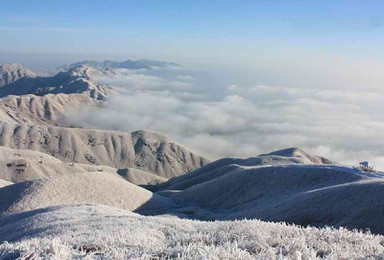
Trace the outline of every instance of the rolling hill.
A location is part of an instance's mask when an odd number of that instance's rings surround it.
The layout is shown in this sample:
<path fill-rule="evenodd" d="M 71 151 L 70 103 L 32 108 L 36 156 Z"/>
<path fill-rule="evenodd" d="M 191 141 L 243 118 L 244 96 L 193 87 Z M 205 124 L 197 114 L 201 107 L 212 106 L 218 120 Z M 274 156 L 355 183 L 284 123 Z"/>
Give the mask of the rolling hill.
<path fill-rule="evenodd" d="M 174 206 L 172 201 L 159 195 L 154 194 L 147 190 L 131 183 L 118 176 L 102 172 L 80 172 L 76 173 L 68 173 L 64 175 L 52 178 L 43 178 L 17 183 L 0 188 L 0 216 L 8 215 L 13 213 L 20 212 L 52 206 L 61 205 L 87 203 L 105 205 L 133 211 L 136 210 L 142 213 L 153 214 L 158 214 L 166 211 L 170 208 Z"/>
<path fill-rule="evenodd" d="M 186 207 L 178 212 L 187 214 L 185 217 L 209 220 L 224 219 L 228 220 L 243 219 L 258 219 L 266 221 L 283 221 L 300 225 L 346 227 L 350 229 L 369 229 L 375 233 L 384 234 L 384 226 L 383 222 L 384 216 L 384 200 L 384 173 L 367 173 L 354 168 L 336 165 L 276 165 L 274 166 L 234 166 L 226 171 L 220 176 L 191 186 L 178 192 L 162 191 L 158 193 L 167 195 Z"/>
<path fill-rule="evenodd" d="M 245 159 L 235 158 L 223 158 L 206 165 L 190 173 L 170 180 L 155 187 L 156 190 L 182 190 L 197 184 L 211 180 L 238 169 L 242 166 L 251 166 L 274 165 L 304 164 L 337 164 L 337 163 L 323 157 L 311 155 L 296 147 L 293 147 L 273 152 L 268 154 L 264 154 L 254 157 Z"/>

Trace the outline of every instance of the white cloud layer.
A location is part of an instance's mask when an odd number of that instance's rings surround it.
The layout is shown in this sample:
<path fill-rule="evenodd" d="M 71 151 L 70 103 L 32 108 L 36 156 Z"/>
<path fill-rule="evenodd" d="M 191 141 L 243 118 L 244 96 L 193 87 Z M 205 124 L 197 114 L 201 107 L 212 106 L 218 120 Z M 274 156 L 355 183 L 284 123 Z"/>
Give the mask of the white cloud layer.
<path fill-rule="evenodd" d="M 116 91 L 105 107 L 97 109 L 88 108 L 81 112 L 70 113 L 67 119 L 69 123 L 85 127 L 118 130 L 131 132 L 140 129 L 149 129 L 165 133 L 191 149 L 212 160 L 224 157 L 249 157 L 282 148 L 297 146 L 311 153 L 321 155 L 344 163 L 356 165 L 360 160 L 370 160 L 378 168 L 384 169 L 384 118 L 382 114 L 384 110 L 384 95 L 380 93 L 291 88 L 287 87 L 258 85 L 250 86 L 229 85 L 226 87 L 216 86 L 214 82 L 205 82 L 205 86 L 212 85 L 208 93 L 201 85 L 197 74 L 189 75 L 187 71 L 160 72 L 156 70 L 155 75 L 145 72 L 119 71 L 115 76 L 97 79 L 115 87 Z"/>

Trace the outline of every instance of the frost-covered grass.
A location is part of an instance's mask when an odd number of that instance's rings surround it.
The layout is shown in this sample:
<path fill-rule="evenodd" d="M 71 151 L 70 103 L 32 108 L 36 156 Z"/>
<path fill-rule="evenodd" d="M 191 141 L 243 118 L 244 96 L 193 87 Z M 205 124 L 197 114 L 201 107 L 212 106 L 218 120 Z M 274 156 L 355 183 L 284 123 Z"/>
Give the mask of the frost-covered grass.
<path fill-rule="evenodd" d="M 20 257 L 26 259 L 68 259 L 72 258 L 81 259 L 212 259 L 314 259 L 318 258 L 333 259 L 379 259 L 384 258 L 384 237 L 362 232 L 328 228 L 321 229 L 313 228 L 303 228 L 282 223 L 269 223 L 256 220 L 204 222 L 202 221 L 185 220 L 169 217 L 146 217 L 126 211 L 104 206 L 92 205 L 80 205 L 76 206 L 61 206 L 17 214 L 0 219 L 0 241 L 11 241 L 0 244 L 0 259 L 12 259 Z"/>

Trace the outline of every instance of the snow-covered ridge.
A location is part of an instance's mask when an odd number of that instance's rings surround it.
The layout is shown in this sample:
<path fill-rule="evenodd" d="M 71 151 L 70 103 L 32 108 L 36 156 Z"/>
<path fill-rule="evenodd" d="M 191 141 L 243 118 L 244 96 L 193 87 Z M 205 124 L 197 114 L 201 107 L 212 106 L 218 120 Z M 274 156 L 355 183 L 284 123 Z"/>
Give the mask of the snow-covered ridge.
<path fill-rule="evenodd" d="M 199 183 L 205 182 L 221 176 L 234 169 L 241 168 L 240 166 L 251 166 L 274 165 L 285 165 L 296 164 L 300 165 L 305 164 L 337 164 L 337 163 L 326 158 L 308 154 L 299 148 L 293 147 L 280 150 L 250 158 L 243 159 L 237 158 L 223 158 L 206 165 L 188 174 L 174 178 L 154 188 L 160 190 L 169 189 L 174 190 L 185 189 Z"/>
<path fill-rule="evenodd" d="M 384 226 L 381 221 L 384 217 L 384 200 L 384 174 L 379 172 L 365 172 L 357 168 L 344 166 L 337 164 L 328 164 L 333 162 L 325 158 L 310 155 L 297 148 L 289 148 L 247 159 L 221 159 L 192 172 L 172 179 L 153 188 L 159 194 L 172 198 L 184 206 L 174 212 L 180 216 L 191 218 L 208 220 L 225 219 L 251 219 L 255 218 L 268 221 L 285 221 L 302 225 L 343 227 L 363 229 L 367 228 L 376 233 L 384 233 Z"/>
<path fill-rule="evenodd" d="M 25 255 L 28 250 L 48 257 L 64 251 L 70 257 L 87 254 L 92 257 L 96 254 L 109 254 L 114 251 L 115 257 L 140 257 L 144 259 L 157 255 L 159 259 L 171 257 L 178 253 L 186 259 L 201 258 L 201 247 L 205 248 L 203 257 L 216 258 L 230 257 L 248 259 L 284 257 L 288 259 L 316 258 L 365 257 L 370 254 L 380 258 L 383 252 L 382 237 L 344 230 L 305 228 L 255 221 L 201 222 L 196 220 L 227 220 L 256 218 L 268 221 L 282 221 L 303 225 L 344 227 L 371 230 L 375 233 L 384 233 L 383 219 L 384 175 L 378 172 L 370 173 L 351 167 L 334 164 L 314 164 L 312 156 L 297 148 L 290 148 L 248 159 L 229 159 L 212 163 L 200 169 L 169 181 L 174 186 L 179 181 L 184 188 L 177 190 L 164 190 L 154 193 L 130 183 L 128 179 L 142 181 L 141 172 L 109 172 L 108 168 L 95 171 L 88 169 L 69 171 L 46 177 L 35 176 L 30 180 L 8 185 L 0 189 L 0 239 L 13 243 L 0 245 L 0 253 Z M 155 132 L 138 131 L 132 134 L 137 153 L 161 140 L 167 143 L 174 140 Z M 39 158 L 45 162 L 52 160 L 51 167 L 59 160 L 33 151 L 21 151 L 29 161 Z M 4 149 L 3 158 L 12 156 L 14 150 Z M 161 215 L 150 218 L 136 215 L 123 209 L 147 215 Z M 196 221 L 174 219 L 177 217 L 193 219 Z M 165 151 L 164 147 L 154 149 L 161 153 Z M 52 128 L 48 131 L 55 136 L 56 132 Z M 92 140 L 91 144 L 98 144 L 98 139 Z M 90 203 L 116 207 L 110 208 Z M 332 162 L 324 158 L 320 162 Z M 81 130 L 88 135 L 90 130 Z M 29 126 L 28 133 L 34 132 Z M 18 225 L 24 229 L 14 229 Z M 61 249 L 55 252 L 56 245 Z M 144 157 L 143 162 L 151 160 Z M 154 177 L 146 173 L 145 177 Z"/>
<path fill-rule="evenodd" d="M 10 95 L 0 99 L 0 121 L 3 123 L 18 124 L 41 125 L 62 125 L 61 121 L 69 110 L 79 109 L 84 106 L 95 106 L 103 103 L 104 101 L 97 100 L 86 93 L 72 94 L 49 94 L 42 96 L 38 96 L 30 94 L 20 96 Z"/>
<path fill-rule="evenodd" d="M 90 80 L 90 76 L 98 73 L 98 72 L 87 67 L 83 66 L 79 66 L 64 72 L 60 72 L 54 76 L 50 77 L 42 77 L 38 76 L 34 77 L 23 77 L 19 79 L 1 87 L 0 90 L 0 98 L 9 95 L 19 95 L 32 94 L 40 96 L 43 96 L 50 93 L 55 94 L 63 93 L 65 94 L 82 93 L 87 92 L 89 96 L 98 100 L 104 100 L 110 90 L 108 86 L 98 83 L 93 82 Z"/>
<path fill-rule="evenodd" d="M 70 128 L 47 126 L 24 125 L 8 124 L 0 124 L 0 145 L 15 149 L 27 149 L 42 152 L 51 155 L 60 160 L 66 162 L 72 162 L 96 165 L 103 165 L 118 168 L 135 168 L 149 172 L 165 178 L 169 178 L 181 175 L 194 170 L 210 162 L 207 159 L 192 152 L 184 147 L 174 140 L 162 134 L 151 131 L 138 131 L 131 134 L 121 132 L 87 129 Z"/>
<path fill-rule="evenodd" d="M 25 68 L 21 65 L 16 63 L 11 63 L 9 64 L 5 64 L 0 66 L 0 88 L 15 81 L 16 81 L 21 78 L 26 77 L 33 78 L 37 75 L 30 70 Z"/>

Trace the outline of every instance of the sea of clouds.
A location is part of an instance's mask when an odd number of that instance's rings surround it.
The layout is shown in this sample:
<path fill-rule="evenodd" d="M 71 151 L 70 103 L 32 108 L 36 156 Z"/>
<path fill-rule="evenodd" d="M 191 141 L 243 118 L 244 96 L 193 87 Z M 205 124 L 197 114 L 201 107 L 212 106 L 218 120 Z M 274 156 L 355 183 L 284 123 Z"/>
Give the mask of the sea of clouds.
<path fill-rule="evenodd" d="M 165 133 L 196 152 L 212 160 L 224 157 L 249 157 L 283 148 L 297 146 L 311 153 L 321 155 L 346 164 L 357 165 L 359 161 L 368 160 L 377 168 L 384 169 L 384 156 L 383 152 L 384 140 L 384 94 L 376 92 L 349 91 L 292 87 L 254 84 L 236 84 L 236 79 L 226 82 L 221 78 L 228 78 L 227 75 L 211 74 L 193 69 L 183 68 L 171 68 L 167 69 L 143 70 L 136 71 L 120 69 L 95 79 L 113 87 L 114 93 L 105 105 L 97 109 L 89 107 L 80 112 L 76 111 L 70 112 L 66 119 L 67 123 L 85 127 L 125 131 L 131 132 L 140 129 L 148 129 Z"/>

